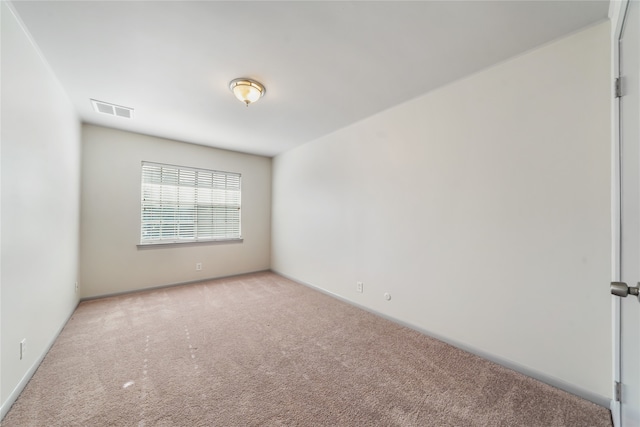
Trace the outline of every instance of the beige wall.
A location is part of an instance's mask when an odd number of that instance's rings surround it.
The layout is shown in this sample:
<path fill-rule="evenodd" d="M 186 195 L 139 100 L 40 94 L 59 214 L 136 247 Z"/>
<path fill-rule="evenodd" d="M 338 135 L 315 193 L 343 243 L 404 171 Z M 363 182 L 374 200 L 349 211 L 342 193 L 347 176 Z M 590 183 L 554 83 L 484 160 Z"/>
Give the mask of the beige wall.
<path fill-rule="evenodd" d="M 35 370 L 77 304 L 78 296 L 75 291 L 78 269 L 80 174 L 80 124 L 71 104 L 56 78 L 45 63 L 5 1 L 0 3 L 2 76 L 1 83 L 1 241 L 0 400 L 2 404 L 0 418 L 6 413 Z M 27 350 L 21 361 L 19 355 L 19 342 L 26 338 Z"/>
<path fill-rule="evenodd" d="M 81 276 L 80 274 L 81 297 L 91 297 L 262 270 L 269 268 L 270 255 L 271 167 L 271 158 L 232 152 L 90 125 L 82 125 L 82 140 Z M 207 243 L 138 248 L 140 236 L 140 192 L 141 163 L 147 161 L 242 173 L 242 232 L 244 241 L 240 243 Z M 201 262 L 203 267 L 201 271 L 196 271 L 195 264 Z"/>
<path fill-rule="evenodd" d="M 610 70 L 609 23 L 603 23 L 498 65 L 274 158 L 272 250 L 272 269 L 526 371 L 606 403 L 611 396 L 611 313 L 607 285 L 610 278 Z M 356 293 L 356 281 L 364 281 L 364 293 Z M 384 292 L 391 293 L 391 301 L 383 299 Z"/>

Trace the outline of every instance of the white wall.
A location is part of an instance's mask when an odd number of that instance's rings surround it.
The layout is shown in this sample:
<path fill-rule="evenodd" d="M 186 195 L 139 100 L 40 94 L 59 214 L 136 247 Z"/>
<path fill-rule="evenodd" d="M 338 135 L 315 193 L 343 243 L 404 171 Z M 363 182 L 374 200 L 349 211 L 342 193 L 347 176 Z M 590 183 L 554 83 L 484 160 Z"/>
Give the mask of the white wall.
<path fill-rule="evenodd" d="M 75 289 L 78 267 L 80 172 L 80 125 L 73 109 L 60 85 L 5 2 L 1 2 L 1 122 L 1 298 L 1 344 L 0 397 L 3 416 L 35 370 L 39 362 L 76 306 L 78 299 Z M 23 360 L 19 360 L 19 341 L 27 338 L 27 351 Z"/>
<path fill-rule="evenodd" d="M 608 285 L 610 274 L 610 120 L 609 23 L 604 23 L 498 65 L 276 157 L 273 167 L 272 269 L 526 371 L 561 384 L 605 403 L 611 396 L 611 319 Z M 356 281 L 364 281 L 364 294 L 356 293 Z M 384 292 L 392 294 L 389 302 L 383 298 Z"/>
<path fill-rule="evenodd" d="M 271 158 L 238 153 L 90 125 L 83 125 L 81 237 L 81 297 L 90 297 L 269 269 L 270 265 L 271 184 Z M 140 236 L 140 212 L 141 164 L 142 160 L 164 163 L 242 173 L 242 243 L 191 244 L 138 248 Z M 202 262 L 202 271 L 195 271 L 196 262 Z"/>

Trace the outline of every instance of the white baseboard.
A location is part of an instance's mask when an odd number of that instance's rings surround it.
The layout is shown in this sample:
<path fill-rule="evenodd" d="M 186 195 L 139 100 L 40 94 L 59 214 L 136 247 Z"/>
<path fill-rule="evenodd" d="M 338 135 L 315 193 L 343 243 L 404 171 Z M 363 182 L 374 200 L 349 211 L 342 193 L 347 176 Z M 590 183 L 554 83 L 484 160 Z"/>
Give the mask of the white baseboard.
<path fill-rule="evenodd" d="M 284 277 L 303 285 L 314 289 L 344 302 L 411 329 L 444 342 L 460 349 L 476 355 L 497 364 L 577 396 L 606 408 L 611 409 L 613 404 L 612 400 L 599 394 L 582 388 L 555 377 L 545 374 L 512 361 L 478 349 L 461 342 L 448 338 L 415 325 L 400 320 L 357 303 L 344 297 L 319 287 L 296 278 L 272 269 L 273 272 Z"/>
<path fill-rule="evenodd" d="M 224 279 L 270 271 L 270 269 L 262 269 L 260 270 L 253 271 L 222 276 L 218 276 L 206 278 L 198 279 L 190 281 L 172 283 L 161 285 L 124 291 L 102 294 L 81 298 L 80 302 L 110 297 L 120 296 L 125 295 L 156 290 L 186 285 L 201 283 L 215 280 Z"/>
<path fill-rule="evenodd" d="M 2 402 L 2 406 L 0 408 L 0 424 L 3 419 L 22 392 L 40 365 L 51 348 L 77 308 L 77 304 L 68 315 L 66 319 L 58 329 L 40 356 L 33 363 L 13 390 L 9 395 L 6 400 Z"/>

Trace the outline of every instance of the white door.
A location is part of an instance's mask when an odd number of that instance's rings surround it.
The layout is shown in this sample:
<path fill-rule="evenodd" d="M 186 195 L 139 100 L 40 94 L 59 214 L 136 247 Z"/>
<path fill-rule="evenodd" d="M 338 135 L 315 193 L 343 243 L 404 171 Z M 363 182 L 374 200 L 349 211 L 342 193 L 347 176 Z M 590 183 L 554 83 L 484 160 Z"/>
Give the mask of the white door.
<path fill-rule="evenodd" d="M 640 427 L 640 301 L 634 293 L 640 279 L 640 1 L 630 0 L 628 5 L 619 40 L 619 68 L 622 96 L 619 100 L 620 210 L 620 281 L 629 285 L 630 295 L 620 299 L 620 378 L 621 388 L 620 411 L 620 427 Z M 620 283 L 617 287 L 617 294 L 622 296 L 627 289 Z M 612 283 L 612 293 L 616 286 Z"/>

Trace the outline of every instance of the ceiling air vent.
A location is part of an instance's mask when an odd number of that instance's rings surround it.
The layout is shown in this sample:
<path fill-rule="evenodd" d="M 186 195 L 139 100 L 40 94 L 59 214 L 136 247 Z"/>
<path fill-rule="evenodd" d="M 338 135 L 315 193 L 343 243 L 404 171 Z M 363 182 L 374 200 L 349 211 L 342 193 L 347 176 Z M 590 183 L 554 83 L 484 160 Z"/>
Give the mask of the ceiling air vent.
<path fill-rule="evenodd" d="M 133 118 L 133 113 L 134 109 L 132 108 L 117 105 L 93 99 L 90 99 L 95 112 L 126 118 Z"/>

